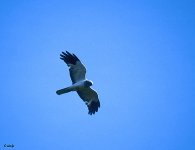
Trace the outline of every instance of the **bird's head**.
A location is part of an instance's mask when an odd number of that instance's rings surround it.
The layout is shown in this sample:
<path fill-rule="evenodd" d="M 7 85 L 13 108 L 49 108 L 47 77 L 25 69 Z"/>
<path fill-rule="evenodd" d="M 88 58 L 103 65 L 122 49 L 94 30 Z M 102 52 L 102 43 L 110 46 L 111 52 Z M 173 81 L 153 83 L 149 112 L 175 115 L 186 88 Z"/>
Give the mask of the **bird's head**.
<path fill-rule="evenodd" d="M 89 80 L 86 80 L 84 83 L 85 88 L 86 87 L 89 87 L 93 85 L 93 82 Z"/>

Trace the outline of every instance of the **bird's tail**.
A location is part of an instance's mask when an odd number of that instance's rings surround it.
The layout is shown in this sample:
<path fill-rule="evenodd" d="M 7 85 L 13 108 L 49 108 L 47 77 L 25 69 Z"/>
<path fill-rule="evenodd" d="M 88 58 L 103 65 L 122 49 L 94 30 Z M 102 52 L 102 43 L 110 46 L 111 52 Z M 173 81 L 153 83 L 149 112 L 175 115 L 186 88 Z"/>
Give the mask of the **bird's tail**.
<path fill-rule="evenodd" d="M 66 87 L 68 88 L 64 88 L 56 91 L 56 94 L 60 95 L 63 94 L 67 93 L 72 91 L 72 88 L 70 87 Z"/>

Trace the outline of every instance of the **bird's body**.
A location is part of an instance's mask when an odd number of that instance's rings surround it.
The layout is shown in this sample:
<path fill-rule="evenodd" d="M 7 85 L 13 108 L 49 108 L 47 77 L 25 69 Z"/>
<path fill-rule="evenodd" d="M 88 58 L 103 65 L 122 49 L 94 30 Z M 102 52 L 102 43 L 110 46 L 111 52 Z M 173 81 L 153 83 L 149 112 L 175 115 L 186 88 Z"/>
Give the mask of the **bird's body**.
<path fill-rule="evenodd" d="M 89 112 L 87 112 L 91 115 L 98 111 L 98 109 L 100 106 L 100 104 L 97 92 L 90 87 L 91 86 L 93 85 L 93 82 L 85 78 L 86 70 L 86 68 L 85 67 L 77 57 L 76 55 L 72 54 L 70 54 L 67 50 L 65 54 L 63 51 L 61 55 L 60 53 L 61 58 L 60 59 L 64 60 L 64 62 L 68 65 L 71 79 L 72 81 L 72 85 L 68 87 L 58 90 L 55 92 L 59 95 L 64 94 L 72 91 L 76 91 L 80 97 L 86 104 L 88 107 Z"/>
<path fill-rule="evenodd" d="M 81 90 L 85 88 L 86 88 L 90 87 L 86 85 L 86 84 L 91 81 L 87 80 L 81 80 L 81 81 L 74 83 L 70 86 L 59 90 L 55 92 L 59 95 L 73 91 L 76 91 Z"/>

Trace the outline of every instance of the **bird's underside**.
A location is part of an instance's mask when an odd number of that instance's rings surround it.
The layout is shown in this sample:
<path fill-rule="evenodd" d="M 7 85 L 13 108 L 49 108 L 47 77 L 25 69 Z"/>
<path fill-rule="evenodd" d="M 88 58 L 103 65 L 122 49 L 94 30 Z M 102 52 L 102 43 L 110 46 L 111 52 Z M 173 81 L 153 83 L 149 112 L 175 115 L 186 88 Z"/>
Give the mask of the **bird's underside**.
<path fill-rule="evenodd" d="M 73 84 L 70 86 L 56 91 L 57 94 L 59 95 L 67 93 L 72 91 L 76 91 L 81 99 L 85 102 L 88 107 L 89 112 L 87 113 L 91 115 L 96 113 L 94 112 L 98 112 L 98 108 L 100 107 L 100 103 L 97 92 L 91 88 L 89 87 L 92 86 L 92 81 L 88 80 L 85 78 L 86 70 L 85 66 L 83 65 L 76 55 L 72 54 L 70 54 L 67 50 L 65 54 L 65 52 L 62 52 L 62 54 L 60 54 L 62 60 L 66 63 L 69 68 L 69 71 L 71 79 Z"/>

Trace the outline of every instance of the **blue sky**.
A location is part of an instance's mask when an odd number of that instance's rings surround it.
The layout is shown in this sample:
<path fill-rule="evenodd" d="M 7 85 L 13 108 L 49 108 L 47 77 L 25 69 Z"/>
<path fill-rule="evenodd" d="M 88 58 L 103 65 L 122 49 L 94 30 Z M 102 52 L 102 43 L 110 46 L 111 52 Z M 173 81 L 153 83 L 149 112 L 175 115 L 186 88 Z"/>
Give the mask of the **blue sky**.
<path fill-rule="evenodd" d="M 195 86 L 195 12 L 195 2 L 191 0 L 184 1 L 180 0 L 138 1 L 101 1 L 68 1 L 56 0 L 42 1 L 38 0 L 20 1 L 9 0 L 11 1 L 1 1 L 0 10 L 0 40 L 1 52 L 0 50 L 1 76 L 0 80 L 1 86 L 0 117 L 1 121 L 0 128 L 0 150 L 5 149 L 4 144 L 14 144 L 14 149 L 23 150 L 61 149 L 74 150 L 83 149 L 87 150 L 91 149 L 96 150 L 104 149 L 119 150 L 195 150 L 195 96 L 194 92 Z M 60 96 L 56 95 L 56 90 L 71 84 L 67 67 L 59 58 L 59 53 L 66 50 L 75 53 L 86 66 L 88 70 L 86 77 L 94 82 L 93 88 L 98 91 L 101 103 L 101 109 L 93 116 L 88 115 L 86 106 L 74 92 Z"/>

